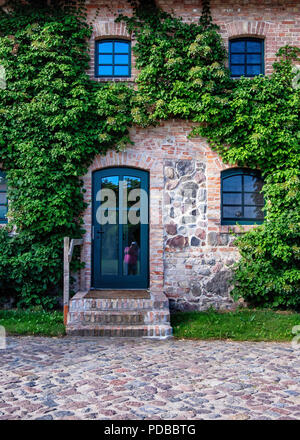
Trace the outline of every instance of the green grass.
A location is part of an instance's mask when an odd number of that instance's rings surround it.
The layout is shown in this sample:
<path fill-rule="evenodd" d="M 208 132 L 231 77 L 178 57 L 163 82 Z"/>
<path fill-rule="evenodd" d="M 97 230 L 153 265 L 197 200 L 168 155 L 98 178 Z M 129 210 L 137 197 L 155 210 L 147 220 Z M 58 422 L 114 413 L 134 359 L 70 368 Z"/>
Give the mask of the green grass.
<path fill-rule="evenodd" d="M 63 313 L 56 311 L 52 312 L 20 310 L 0 310 L 0 325 L 4 327 L 7 334 L 12 335 L 58 336 L 63 336 L 65 333 L 65 328 L 63 322 Z"/>
<path fill-rule="evenodd" d="M 232 312 L 228 312 L 222 313 L 214 311 L 200 312 L 189 312 L 177 313 L 171 316 L 171 321 L 175 337 L 189 339 L 216 339 L 223 340 L 228 339 L 238 341 L 291 341 L 293 337 L 292 330 L 293 326 L 300 325 L 300 314 L 289 312 L 278 312 L 267 310 L 260 310 L 242 309 Z"/>

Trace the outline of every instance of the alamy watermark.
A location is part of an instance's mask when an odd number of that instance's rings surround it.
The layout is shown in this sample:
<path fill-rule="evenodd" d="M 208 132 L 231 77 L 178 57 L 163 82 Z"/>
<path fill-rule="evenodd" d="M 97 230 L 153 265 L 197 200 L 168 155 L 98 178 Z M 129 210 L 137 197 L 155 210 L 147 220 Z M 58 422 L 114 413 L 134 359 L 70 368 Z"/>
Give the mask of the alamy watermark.
<path fill-rule="evenodd" d="M 4 66 L 0 65 L 0 89 L 4 90 L 4 88 L 5 90 L 7 85 L 6 80 L 6 72 Z"/>
<path fill-rule="evenodd" d="M 295 335 L 292 340 L 291 344 L 294 349 L 299 349 L 300 347 L 300 325 L 297 325 L 292 328 L 292 334 L 294 334 Z"/>
<path fill-rule="evenodd" d="M 6 327 L 0 326 L 0 350 L 5 350 L 6 348 L 6 332 L 5 328 Z"/>
<path fill-rule="evenodd" d="M 299 90 L 300 88 L 300 65 L 296 65 L 292 68 L 292 72 L 294 75 L 292 82 L 292 86 L 295 90 Z"/>
<path fill-rule="evenodd" d="M 128 191 L 126 181 L 120 181 L 118 189 L 104 188 L 100 189 L 96 195 L 96 201 L 101 203 L 96 212 L 96 219 L 98 224 L 102 225 L 109 224 L 113 225 L 118 224 L 130 224 L 134 225 L 141 224 L 148 224 L 149 220 L 149 202 L 151 205 L 151 210 L 152 224 L 159 224 L 159 213 L 162 208 L 161 204 L 155 198 L 149 201 L 149 195 L 146 190 L 139 188 L 133 188 Z M 196 211 L 196 193 L 194 189 L 187 188 L 181 191 L 181 195 L 176 196 L 180 206 L 180 210 L 181 214 L 194 218 L 197 211 L 197 219 L 201 218 L 202 214 L 201 210 Z"/>

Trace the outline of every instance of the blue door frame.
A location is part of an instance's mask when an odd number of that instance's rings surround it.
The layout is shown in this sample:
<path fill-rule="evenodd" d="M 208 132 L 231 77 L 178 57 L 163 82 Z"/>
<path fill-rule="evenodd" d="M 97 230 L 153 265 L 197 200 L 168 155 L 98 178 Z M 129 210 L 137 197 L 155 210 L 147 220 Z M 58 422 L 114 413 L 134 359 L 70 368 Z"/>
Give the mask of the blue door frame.
<path fill-rule="evenodd" d="M 92 187 L 92 272 L 93 288 L 100 289 L 146 289 L 149 285 L 149 248 L 148 199 L 140 197 L 134 200 L 140 201 L 141 207 L 146 213 L 146 221 L 137 225 L 131 225 L 128 220 L 128 211 L 124 203 L 124 193 L 119 184 L 125 181 L 134 182 L 149 195 L 149 176 L 148 172 L 130 168 L 123 168 L 119 167 L 100 170 L 93 172 Z M 104 195 L 101 203 L 99 190 L 112 187 L 116 195 L 116 209 L 110 208 L 102 209 L 102 213 L 111 211 L 116 218 L 116 225 L 100 224 L 97 214 L 108 200 Z M 134 264 L 127 264 L 127 258 L 134 258 L 138 261 Z M 126 212 L 126 221 L 119 221 L 122 212 Z M 131 248 L 135 248 L 135 257 L 124 256 L 131 253 Z"/>

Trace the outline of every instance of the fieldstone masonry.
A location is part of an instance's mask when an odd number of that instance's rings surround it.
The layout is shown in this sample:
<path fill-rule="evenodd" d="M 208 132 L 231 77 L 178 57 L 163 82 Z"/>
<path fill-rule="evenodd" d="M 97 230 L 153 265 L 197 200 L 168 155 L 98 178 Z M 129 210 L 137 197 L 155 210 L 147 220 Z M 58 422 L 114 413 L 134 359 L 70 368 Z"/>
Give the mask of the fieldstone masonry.
<path fill-rule="evenodd" d="M 222 259 L 218 261 L 212 255 L 208 257 L 210 251 L 206 248 L 226 246 L 232 241 L 228 233 L 219 234 L 215 232 L 208 232 L 207 210 L 207 178 L 205 161 L 185 160 L 165 160 L 164 169 L 164 214 L 163 219 L 164 225 L 165 275 L 165 291 L 170 300 L 171 308 L 182 310 L 205 309 L 211 306 L 224 308 L 231 306 L 232 302 L 229 295 L 231 274 L 230 267 L 234 260 L 227 261 L 227 266 Z"/>

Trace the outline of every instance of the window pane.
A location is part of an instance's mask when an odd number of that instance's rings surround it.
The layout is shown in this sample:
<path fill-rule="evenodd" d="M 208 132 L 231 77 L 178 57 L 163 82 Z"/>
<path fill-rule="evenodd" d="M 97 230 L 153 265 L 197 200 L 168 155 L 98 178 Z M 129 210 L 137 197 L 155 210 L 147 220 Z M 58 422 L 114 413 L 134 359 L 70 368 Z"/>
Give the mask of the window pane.
<path fill-rule="evenodd" d="M 129 224 L 124 225 L 123 230 L 123 256 L 124 254 L 123 263 L 123 275 L 128 276 L 133 276 L 140 275 L 141 264 L 140 263 L 140 246 L 141 224 Z"/>
<path fill-rule="evenodd" d="M 223 193 L 223 204 L 227 205 L 241 205 L 242 201 L 242 194 L 240 193 Z"/>
<path fill-rule="evenodd" d="M 245 207 L 244 210 L 244 214 L 245 218 L 253 219 L 257 219 L 262 220 L 264 216 L 263 213 L 263 209 L 260 207 Z"/>
<path fill-rule="evenodd" d="M 250 75 L 259 75 L 261 72 L 261 65 L 247 65 L 247 74 Z"/>
<path fill-rule="evenodd" d="M 129 44 L 126 42 L 115 42 L 115 53 L 129 53 Z"/>
<path fill-rule="evenodd" d="M 99 57 L 99 64 L 108 64 L 112 65 L 113 63 L 113 56 L 111 55 L 106 55 L 100 54 Z"/>
<path fill-rule="evenodd" d="M 261 53 L 262 47 L 262 46 L 261 42 L 255 41 L 247 41 L 247 52 L 256 53 Z"/>
<path fill-rule="evenodd" d="M 235 175 L 237 176 L 232 176 L 223 179 L 223 191 L 242 191 L 242 176 L 240 175 Z"/>
<path fill-rule="evenodd" d="M 244 191 L 248 192 L 252 192 L 254 191 L 258 192 L 262 190 L 263 183 L 262 179 L 258 178 L 259 177 L 249 175 L 245 175 L 244 178 Z"/>
<path fill-rule="evenodd" d="M 6 193 L 0 193 L 0 204 L 6 204 L 7 202 L 7 200 Z"/>
<path fill-rule="evenodd" d="M 6 218 L 7 208 L 6 206 L 0 205 L 0 219 L 2 219 L 2 220 Z"/>
<path fill-rule="evenodd" d="M 0 191 L 6 191 L 7 189 L 7 182 L 5 176 L 3 172 L 1 172 L 0 175 Z"/>
<path fill-rule="evenodd" d="M 113 66 L 105 66 L 101 65 L 100 67 L 99 65 L 99 75 L 105 76 L 112 75 L 113 72 L 112 67 Z"/>
<path fill-rule="evenodd" d="M 119 267 L 119 255 L 118 251 L 119 247 L 119 224 L 114 225 L 108 223 L 102 226 L 101 243 L 101 271 L 102 275 L 107 275 L 114 276 L 118 275 Z"/>
<path fill-rule="evenodd" d="M 113 51 L 113 43 L 111 42 L 103 42 L 98 44 L 99 53 L 112 53 Z"/>
<path fill-rule="evenodd" d="M 251 54 L 249 55 L 248 53 L 247 58 L 247 63 L 250 64 L 260 64 L 261 62 L 261 55 Z"/>
<path fill-rule="evenodd" d="M 129 176 L 124 176 L 124 181 L 126 181 L 127 189 L 127 193 L 126 197 L 127 201 L 127 207 L 130 208 L 133 206 L 138 207 L 140 201 L 140 197 L 141 179 L 137 177 Z"/>
<path fill-rule="evenodd" d="M 239 76 L 245 75 L 245 66 L 243 65 L 239 66 L 233 65 L 231 65 L 231 71 L 232 75 Z"/>
<path fill-rule="evenodd" d="M 263 195 L 264 194 L 256 193 L 245 193 L 244 196 L 244 201 L 245 205 L 262 205 L 264 204 Z"/>
<path fill-rule="evenodd" d="M 119 177 L 117 176 L 110 176 L 108 177 L 103 177 L 101 180 L 101 191 L 102 189 L 106 190 L 109 189 L 113 191 L 114 192 L 114 196 L 112 196 L 112 200 L 115 200 L 116 202 L 116 208 L 118 208 L 119 200 L 118 201 L 119 191 Z"/>
<path fill-rule="evenodd" d="M 244 64 L 245 62 L 245 55 L 241 54 L 232 54 L 231 57 L 231 63 L 234 64 Z"/>
<path fill-rule="evenodd" d="M 230 49 L 232 53 L 243 52 L 245 52 L 245 41 L 232 41 L 230 45 Z"/>
<path fill-rule="evenodd" d="M 128 64 L 128 55 L 115 55 L 115 61 L 114 59 L 115 64 Z"/>
<path fill-rule="evenodd" d="M 238 219 L 242 217 L 242 207 L 240 206 L 229 207 L 227 206 L 223 206 L 223 218 L 233 218 L 238 220 Z"/>
<path fill-rule="evenodd" d="M 129 76 L 129 67 L 127 66 L 115 66 L 114 73 L 115 76 Z"/>

